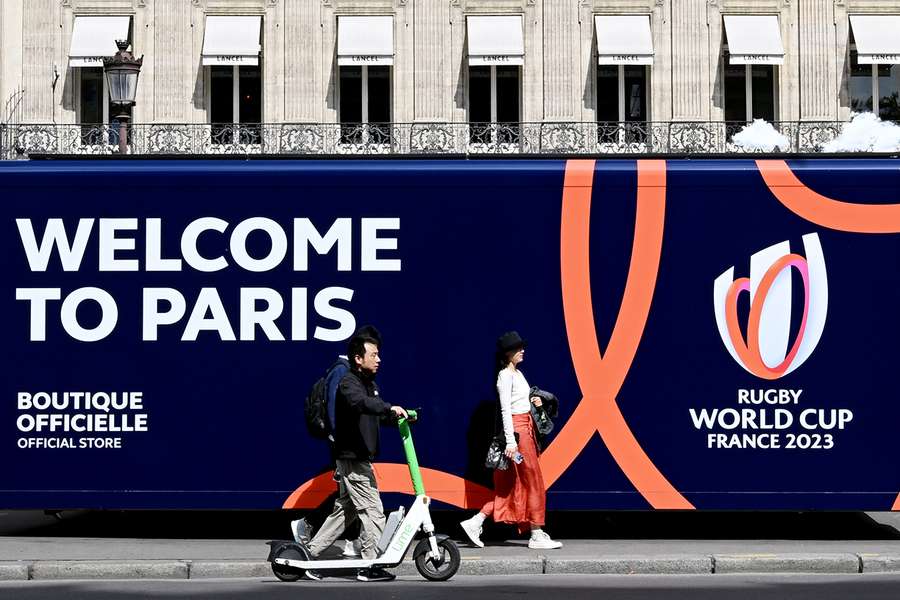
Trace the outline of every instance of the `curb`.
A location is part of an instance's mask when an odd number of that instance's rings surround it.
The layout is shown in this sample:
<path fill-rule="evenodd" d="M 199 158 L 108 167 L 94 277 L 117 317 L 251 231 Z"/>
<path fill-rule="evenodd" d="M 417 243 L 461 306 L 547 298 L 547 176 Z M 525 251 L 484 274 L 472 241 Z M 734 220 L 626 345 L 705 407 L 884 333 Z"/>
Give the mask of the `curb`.
<path fill-rule="evenodd" d="M 545 559 L 544 573 L 549 574 L 709 574 L 713 572 L 713 562 L 711 556 L 688 556 L 684 557 L 632 557 L 596 558 Z"/>
<path fill-rule="evenodd" d="M 31 567 L 30 579 L 39 580 L 78 579 L 187 579 L 189 571 L 188 563 L 179 561 L 138 560 L 126 561 L 106 561 L 91 560 L 87 561 L 35 561 Z"/>
<path fill-rule="evenodd" d="M 714 555 L 714 565 L 715 573 L 727 574 L 732 573 L 830 573 L 837 574 L 858 573 L 862 572 L 860 557 L 854 554 L 749 554 L 745 555 Z"/>
<path fill-rule="evenodd" d="M 527 559 L 463 557 L 459 575 L 476 575 L 607 574 L 619 575 L 630 574 L 752 574 L 788 573 L 840 574 L 900 572 L 900 554 L 806 553 L 802 554 L 726 554 L 718 555 L 590 557 L 552 558 L 541 556 Z M 55 560 L 51 561 L 0 561 L 0 581 L 83 579 L 199 579 L 222 578 L 274 578 L 269 562 L 244 560 Z M 400 576 L 418 576 L 414 561 L 408 559 L 393 571 Z"/>
<path fill-rule="evenodd" d="M 862 568 L 862 572 L 867 573 L 875 573 L 896 572 L 900 571 L 900 554 L 893 555 L 875 554 L 860 554 L 859 556 Z"/>

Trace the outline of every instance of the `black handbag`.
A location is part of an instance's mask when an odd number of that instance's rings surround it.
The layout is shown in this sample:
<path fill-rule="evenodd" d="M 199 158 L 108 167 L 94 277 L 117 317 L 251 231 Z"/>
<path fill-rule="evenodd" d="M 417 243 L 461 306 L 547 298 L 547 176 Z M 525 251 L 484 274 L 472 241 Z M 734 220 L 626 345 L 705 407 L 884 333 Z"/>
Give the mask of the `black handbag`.
<path fill-rule="evenodd" d="M 493 437 L 488 448 L 485 460 L 485 467 L 490 469 L 505 470 L 508 468 L 509 464 L 508 460 L 504 453 L 506 445 L 505 436 L 502 435 Z"/>
<path fill-rule="evenodd" d="M 503 432 L 497 433 L 500 408 L 498 400 L 495 412 L 494 429 L 495 433 L 488 448 L 485 460 L 485 467 L 490 469 L 505 470 L 509 467 L 509 460 L 505 455 L 506 443 L 506 439 Z M 513 433 L 517 443 L 518 441 L 518 433 Z"/>

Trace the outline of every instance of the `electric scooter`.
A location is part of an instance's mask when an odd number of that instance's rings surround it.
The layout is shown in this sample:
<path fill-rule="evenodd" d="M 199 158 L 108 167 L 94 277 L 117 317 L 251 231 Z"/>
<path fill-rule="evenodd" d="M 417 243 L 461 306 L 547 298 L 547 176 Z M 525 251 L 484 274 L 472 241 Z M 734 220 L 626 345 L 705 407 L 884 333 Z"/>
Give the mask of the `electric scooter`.
<path fill-rule="evenodd" d="M 406 514 L 403 507 L 389 514 L 384 531 L 377 545 L 378 556 L 374 559 L 350 559 L 316 560 L 311 557 L 306 546 L 292 541 L 272 545 L 269 557 L 275 577 L 283 581 L 295 581 L 301 578 L 307 570 L 322 572 L 374 567 L 391 568 L 397 567 L 405 558 L 417 535 L 421 531 L 424 535 L 415 546 L 413 557 L 418 572 L 426 579 L 432 581 L 447 581 L 456 574 L 460 565 L 460 556 L 457 544 L 446 535 L 435 534 L 429 508 L 431 500 L 425 493 L 408 420 L 400 417 L 398 425 L 416 498 Z M 408 410 L 410 420 L 417 420 L 416 411 Z"/>

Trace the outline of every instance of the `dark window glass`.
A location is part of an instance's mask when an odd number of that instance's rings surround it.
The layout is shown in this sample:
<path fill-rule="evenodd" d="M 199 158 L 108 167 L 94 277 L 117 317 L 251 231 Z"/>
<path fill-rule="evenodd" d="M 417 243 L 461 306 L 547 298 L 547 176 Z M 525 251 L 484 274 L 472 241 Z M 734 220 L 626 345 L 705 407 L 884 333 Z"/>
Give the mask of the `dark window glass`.
<path fill-rule="evenodd" d="M 80 123 L 91 124 L 99 124 L 103 123 L 103 113 L 102 109 L 103 95 L 103 69 L 97 68 L 81 68 L 80 108 L 81 112 L 80 119 Z"/>
<path fill-rule="evenodd" d="M 861 112 L 872 111 L 873 106 L 872 99 L 872 65 L 868 64 L 859 64 L 858 59 L 858 54 L 854 49 L 851 53 L 850 82 L 851 110 L 855 112 Z"/>
<path fill-rule="evenodd" d="M 339 119 L 342 125 L 341 130 L 341 143 L 360 143 L 362 139 L 362 133 L 359 124 L 362 120 L 362 66 L 342 66 L 338 68 L 340 72 L 339 89 Z"/>
<path fill-rule="evenodd" d="M 239 121 L 242 125 L 240 131 L 240 142 L 258 144 L 261 140 L 259 125 L 262 121 L 261 86 L 260 70 L 258 66 L 241 66 L 239 70 Z"/>
<path fill-rule="evenodd" d="M 233 67 L 217 65 L 210 67 L 210 120 L 212 124 L 212 143 L 233 143 L 232 132 L 235 119 L 233 107 L 234 92 Z"/>
<path fill-rule="evenodd" d="M 371 123 L 387 123 L 391 121 L 390 111 L 391 110 L 390 67 L 386 66 L 368 66 L 368 121 Z"/>
<path fill-rule="evenodd" d="M 879 65 L 878 70 L 879 82 L 879 114 L 881 119 L 886 120 L 900 120 L 900 65 Z"/>
<path fill-rule="evenodd" d="M 728 64 L 729 57 L 726 55 L 725 59 L 726 63 L 724 71 L 724 99 L 725 109 L 724 113 L 725 121 L 731 121 L 743 123 L 747 121 L 746 106 L 746 70 L 745 65 L 734 65 Z"/>
<path fill-rule="evenodd" d="M 471 126 L 470 134 L 472 143 L 485 142 L 490 142 L 490 127 L 486 125 L 491 122 L 491 75 L 490 66 L 471 66 L 469 70 L 469 119 Z"/>
<path fill-rule="evenodd" d="M 341 123 L 360 123 L 362 120 L 362 83 L 361 66 L 340 66 L 340 88 L 339 90 L 340 102 L 339 110 Z"/>
<path fill-rule="evenodd" d="M 520 114 L 520 68 L 516 66 L 496 66 L 497 102 L 497 122 L 503 124 L 498 129 L 498 143 L 518 143 Z"/>
<path fill-rule="evenodd" d="M 469 68 L 469 121 L 474 122 L 486 123 L 491 121 L 491 79 L 489 66 L 475 66 Z"/>
<path fill-rule="evenodd" d="M 372 125 L 368 128 L 371 142 L 376 143 L 390 143 L 391 99 L 390 66 L 367 66 L 368 80 L 368 122 Z"/>
<path fill-rule="evenodd" d="M 518 66 L 496 66 L 497 90 L 497 121 L 503 123 L 518 123 L 520 119 L 520 70 Z"/>
<path fill-rule="evenodd" d="M 625 84 L 625 121 L 646 121 L 647 117 L 646 101 L 647 93 L 647 87 L 646 68 L 642 66 L 626 66 L 624 70 Z"/>
<path fill-rule="evenodd" d="M 641 143 L 646 141 L 646 133 L 647 107 L 646 103 L 647 93 L 647 69 L 642 66 L 624 66 L 624 84 L 625 120 L 628 124 L 624 125 L 624 143 Z"/>
<path fill-rule="evenodd" d="M 774 67 L 770 65 L 752 65 L 751 71 L 752 99 L 753 119 L 763 119 L 769 122 L 773 122 L 775 118 L 774 77 Z"/>
<path fill-rule="evenodd" d="M 103 70 L 99 68 L 81 68 L 80 105 L 79 119 L 82 124 L 81 135 L 83 144 L 95 145 L 102 143 L 102 128 L 98 127 L 103 121 Z"/>
<path fill-rule="evenodd" d="M 597 120 L 601 122 L 619 122 L 619 100 L 618 77 L 619 70 L 617 65 L 599 65 L 598 70 L 597 97 Z"/>

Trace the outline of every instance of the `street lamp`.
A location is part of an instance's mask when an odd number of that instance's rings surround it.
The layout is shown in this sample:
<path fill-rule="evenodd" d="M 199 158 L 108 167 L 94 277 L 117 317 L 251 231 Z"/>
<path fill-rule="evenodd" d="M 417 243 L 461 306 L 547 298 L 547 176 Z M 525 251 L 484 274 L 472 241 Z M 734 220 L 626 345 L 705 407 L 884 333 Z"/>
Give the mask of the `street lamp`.
<path fill-rule="evenodd" d="M 127 40 L 116 40 L 118 50 L 114 57 L 103 59 L 111 103 L 120 107 L 121 114 L 117 116 L 119 123 L 119 154 L 127 154 L 127 123 L 129 116 L 127 109 L 135 104 L 137 84 L 143 58 L 135 59 L 127 49 L 129 44 Z"/>

